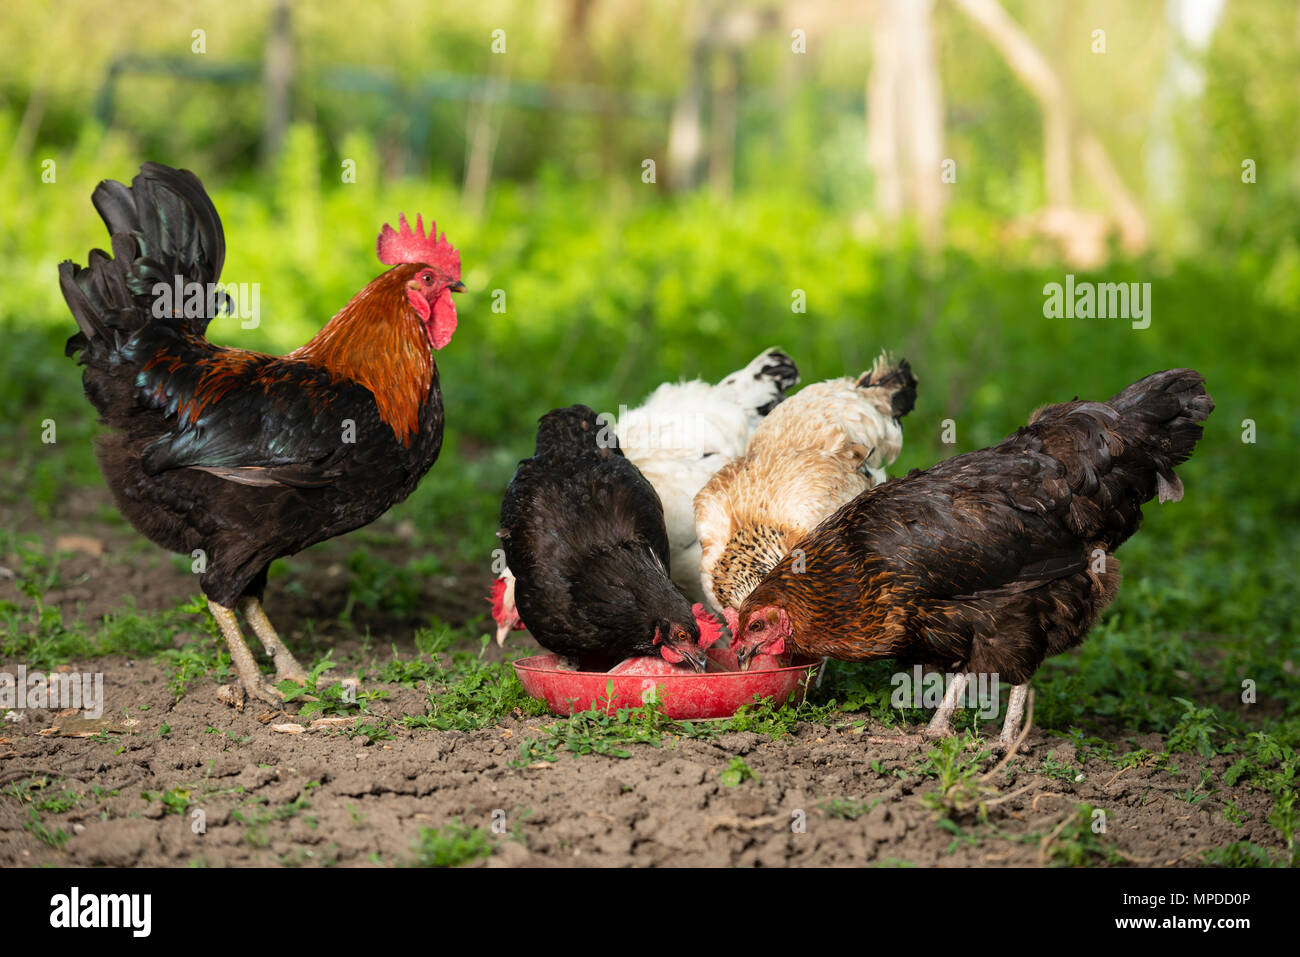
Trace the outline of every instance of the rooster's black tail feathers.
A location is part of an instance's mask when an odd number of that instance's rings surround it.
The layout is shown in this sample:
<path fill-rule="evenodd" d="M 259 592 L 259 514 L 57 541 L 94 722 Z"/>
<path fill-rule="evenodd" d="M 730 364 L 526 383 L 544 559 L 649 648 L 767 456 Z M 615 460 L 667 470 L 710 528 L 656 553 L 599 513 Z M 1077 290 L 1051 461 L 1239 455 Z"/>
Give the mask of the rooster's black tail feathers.
<path fill-rule="evenodd" d="M 154 163 L 145 163 L 129 187 L 115 181 L 100 182 L 91 199 L 108 229 L 113 257 L 98 249 L 90 251 L 87 268 L 65 260 L 59 267 L 61 289 L 81 332 L 68 340 L 67 354 L 85 350 L 92 354 L 114 349 L 153 318 L 153 290 L 156 284 L 199 283 L 206 289 L 220 278 L 225 252 L 224 235 L 216 209 L 195 174 Z M 212 311 L 205 310 L 202 316 L 188 318 L 202 334 Z"/>

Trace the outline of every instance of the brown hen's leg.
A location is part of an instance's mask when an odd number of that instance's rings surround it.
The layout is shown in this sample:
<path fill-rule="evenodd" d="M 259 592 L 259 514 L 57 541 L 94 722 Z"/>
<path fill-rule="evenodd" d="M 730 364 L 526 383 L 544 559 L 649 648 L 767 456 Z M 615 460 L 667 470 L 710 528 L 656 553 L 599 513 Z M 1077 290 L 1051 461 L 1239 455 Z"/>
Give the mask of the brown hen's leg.
<path fill-rule="evenodd" d="M 955 676 L 946 690 L 940 705 L 926 729 L 924 735 L 930 737 L 946 737 L 954 735 L 950 723 L 951 717 L 961 700 L 969 680 L 969 673 L 964 672 Z"/>
<path fill-rule="evenodd" d="M 998 743 L 1005 748 L 1011 747 L 1019 736 L 1021 731 L 1021 722 L 1029 686 L 1027 682 L 1013 687 L 1010 694 L 1004 723 Z"/>
<path fill-rule="evenodd" d="M 261 641 L 267 653 L 272 656 L 276 667 L 277 682 L 287 679 L 304 686 L 308 679 L 308 673 L 288 649 L 269 621 L 258 599 L 252 596 L 245 596 L 241 601 L 241 609 L 254 631 Z"/>
<path fill-rule="evenodd" d="M 228 644 L 233 665 L 246 692 L 278 708 L 283 705 L 283 699 L 276 691 L 262 676 L 252 653 L 247 646 L 241 633 L 233 611 L 209 599 L 209 608 Z"/>

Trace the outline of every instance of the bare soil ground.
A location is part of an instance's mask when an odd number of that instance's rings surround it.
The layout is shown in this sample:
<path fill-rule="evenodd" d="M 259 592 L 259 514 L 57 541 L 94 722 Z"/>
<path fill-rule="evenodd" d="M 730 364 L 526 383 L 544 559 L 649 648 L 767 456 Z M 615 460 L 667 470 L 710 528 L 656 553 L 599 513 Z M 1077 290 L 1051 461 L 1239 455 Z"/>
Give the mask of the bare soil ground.
<path fill-rule="evenodd" d="M 68 663 L 72 671 L 103 672 L 108 731 L 50 711 L 29 710 L 0 727 L 0 865 L 383 865 L 415 862 L 421 831 L 457 820 L 489 833 L 494 851 L 478 865 L 1030 865 L 1067 862 L 1191 866 L 1206 849 L 1245 839 L 1275 849 L 1280 839 L 1267 823 L 1269 796 L 1244 789 L 1231 796 L 1252 823 L 1237 828 L 1224 818 L 1222 799 L 1185 800 L 1201 779 L 1191 760 L 1180 773 L 1141 764 L 1121 770 L 1093 761 L 1073 777 L 1059 774 L 1060 766 L 1075 766 L 1073 744 L 1034 728 L 1027 753 L 947 806 L 938 801 L 939 779 L 916 773 L 924 749 L 865 741 L 885 728 L 801 724 L 785 738 L 731 731 L 709 740 L 667 737 L 661 747 L 631 745 L 629 758 L 561 753 L 557 762 L 520 763 L 520 742 L 557 719 L 514 715 L 475 733 L 396 727 L 395 738 L 370 740 L 347 725 L 293 734 L 275 730 L 295 718 L 251 703 L 241 712 L 217 702 L 215 678 L 201 676 L 177 701 L 164 667 L 152 661 L 115 656 Z M 90 620 L 120 606 L 129 593 L 142 611 L 165 610 L 196 590 L 194 580 L 127 529 L 96 525 L 90 515 L 103 502 L 90 492 L 80 520 L 63 530 L 102 539 L 104 555 L 79 555 L 64 565 L 64 586 L 44 599 Z M 359 648 L 358 629 L 378 647 L 413 655 L 412 622 L 355 615 L 355 631 L 336 623 L 348 589 L 337 564 L 349 546 L 333 542 L 295 560 L 295 580 L 309 585 L 287 593 L 272 580 L 267 610 L 305 660 L 311 647 L 338 642 L 337 658 Z M 488 581 L 469 573 L 430 585 L 430 602 L 450 622 L 481 614 Z M 427 712 L 428 688 L 386 685 L 389 695 L 370 704 L 376 716 L 393 718 Z M 1106 831 L 1095 836 L 1079 805 L 1104 809 Z M 754 776 L 737 784 L 722 777 L 738 755 Z M 65 809 L 55 802 L 34 817 L 32 800 L 72 792 Z M 1131 744 L 1161 752 L 1160 738 L 1149 734 Z M 21 662 L 0 661 L 0 671 L 12 671 Z"/>

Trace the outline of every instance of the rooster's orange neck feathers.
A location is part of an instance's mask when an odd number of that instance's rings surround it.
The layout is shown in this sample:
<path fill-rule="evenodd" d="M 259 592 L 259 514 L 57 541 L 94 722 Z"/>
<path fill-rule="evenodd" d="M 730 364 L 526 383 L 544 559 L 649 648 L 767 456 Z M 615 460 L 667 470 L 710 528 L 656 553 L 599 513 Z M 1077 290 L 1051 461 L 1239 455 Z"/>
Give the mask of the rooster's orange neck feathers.
<path fill-rule="evenodd" d="M 315 337 L 288 356 L 326 368 L 336 378 L 355 381 L 373 394 L 381 420 L 391 428 L 398 442 L 407 448 L 419 425 L 419 412 L 433 384 L 434 366 L 430 343 L 421 319 L 410 304 L 405 291 L 405 273 L 395 269 L 374 279 L 328 322 Z"/>

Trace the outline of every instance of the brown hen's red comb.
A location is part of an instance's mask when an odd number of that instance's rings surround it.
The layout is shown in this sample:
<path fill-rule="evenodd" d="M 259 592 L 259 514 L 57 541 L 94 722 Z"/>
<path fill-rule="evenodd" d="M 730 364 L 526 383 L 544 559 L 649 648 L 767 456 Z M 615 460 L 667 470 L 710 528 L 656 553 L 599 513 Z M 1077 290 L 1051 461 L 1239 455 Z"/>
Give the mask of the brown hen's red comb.
<path fill-rule="evenodd" d="M 389 224 L 385 224 L 377 240 L 377 253 L 380 261 L 388 265 L 407 263 L 421 263 L 440 268 L 456 280 L 460 280 L 460 260 L 458 251 L 445 239 L 445 234 L 438 237 L 436 223 L 431 222 L 430 234 L 425 234 L 421 217 L 417 214 L 417 228 L 412 230 L 404 215 L 399 215 L 400 230 L 394 230 Z"/>

